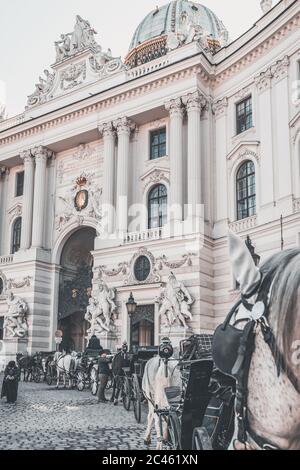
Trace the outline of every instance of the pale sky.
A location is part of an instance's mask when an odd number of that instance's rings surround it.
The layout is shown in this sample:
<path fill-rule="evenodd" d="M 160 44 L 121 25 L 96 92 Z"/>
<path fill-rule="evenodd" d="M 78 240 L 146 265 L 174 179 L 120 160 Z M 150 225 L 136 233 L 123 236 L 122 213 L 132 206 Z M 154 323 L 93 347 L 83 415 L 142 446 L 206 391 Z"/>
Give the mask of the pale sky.
<path fill-rule="evenodd" d="M 88 20 L 98 33 L 96 40 L 106 49 L 110 47 L 114 56 L 125 56 L 127 52 L 134 31 L 143 18 L 157 6 L 165 4 L 168 0 L 15 0 L 0 0 L 0 106 L 5 101 L 9 117 L 23 112 L 26 102 L 26 97 L 34 91 L 34 86 L 44 69 L 49 67 L 55 60 L 55 54 L 54 41 L 59 40 L 60 34 L 73 31 L 76 13 Z M 236 38 L 251 27 L 261 15 L 260 0 L 202 0 L 200 3 L 212 9 L 223 22 L 228 30 L 232 40 Z"/>

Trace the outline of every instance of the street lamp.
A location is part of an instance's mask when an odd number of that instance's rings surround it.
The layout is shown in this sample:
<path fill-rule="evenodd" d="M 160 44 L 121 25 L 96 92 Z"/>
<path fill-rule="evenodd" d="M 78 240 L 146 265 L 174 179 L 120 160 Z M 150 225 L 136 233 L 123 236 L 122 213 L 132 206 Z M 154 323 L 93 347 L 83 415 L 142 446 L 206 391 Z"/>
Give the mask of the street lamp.
<path fill-rule="evenodd" d="M 129 336 L 130 340 L 130 351 L 132 347 L 132 318 L 135 313 L 137 305 L 137 304 L 134 299 L 132 292 L 131 292 L 128 300 L 126 304 L 126 305 L 128 316 L 130 320 L 129 325 L 130 323 L 130 332 Z"/>
<path fill-rule="evenodd" d="M 128 300 L 126 304 L 127 311 L 130 318 L 133 316 L 136 310 L 137 304 L 134 299 L 132 291 L 131 293 Z"/>

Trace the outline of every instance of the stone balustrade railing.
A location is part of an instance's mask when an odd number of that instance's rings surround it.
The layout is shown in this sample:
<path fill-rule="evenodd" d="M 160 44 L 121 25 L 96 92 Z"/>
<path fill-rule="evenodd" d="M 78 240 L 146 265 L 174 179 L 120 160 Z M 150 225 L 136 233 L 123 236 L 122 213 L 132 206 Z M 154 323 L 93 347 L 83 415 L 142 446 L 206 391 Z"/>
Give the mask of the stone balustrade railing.
<path fill-rule="evenodd" d="M 6 255 L 8 256 L 4 256 L 0 257 L 0 265 L 5 265 L 12 264 L 14 259 L 14 256 L 12 255 Z"/>
<path fill-rule="evenodd" d="M 18 115 L 0 122 L 0 132 L 6 130 L 22 123 L 25 122 L 25 113 Z"/>
<path fill-rule="evenodd" d="M 229 228 L 234 232 L 239 233 L 237 232 L 242 232 L 253 228 L 257 226 L 257 215 L 255 215 L 248 218 L 237 221 L 230 223 L 229 224 Z"/>
<path fill-rule="evenodd" d="M 294 199 L 293 204 L 294 213 L 299 212 L 300 212 L 300 198 L 298 199 Z"/>
<path fill-rule="evenodd" d="M 160 69 L 161 68 L 166 66 L 170 62 L 165 58 L 161 57 L 155 61 L 153 61 L 150 63 L 146 63 L 142 65 L 136 67 L 132 69 L 127 71 L 127 77 L 133 79 L 155 71 Z"/>
<path fill-rule="evenodd" d="M 161 228 L 157 228 L 153 229 L 149 229 L 144 231 L 139 232 L 135 232 L 129 233 L 125 235 L 123 240 L 123 244 L 126 245 L 134 243 L 143 242 L 154 240 L 158 240 L 162 238 L 163 236 L 163 229 Z"/>

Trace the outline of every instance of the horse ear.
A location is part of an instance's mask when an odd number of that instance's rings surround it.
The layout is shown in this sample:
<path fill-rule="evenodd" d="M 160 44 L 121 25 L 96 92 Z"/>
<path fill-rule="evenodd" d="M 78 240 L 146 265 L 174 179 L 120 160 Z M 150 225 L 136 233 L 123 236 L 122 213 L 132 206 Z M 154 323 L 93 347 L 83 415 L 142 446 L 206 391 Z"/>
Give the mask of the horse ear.
<path fill-rule="evenodd" d="M 256 285 L 260 284 L 261 277 L 259 269 L 256 267 L 251 255 L 246 245 L 243 240 L 236 235 L 230 230 L 228 231 L 229 243 L 229 252 L 230 258 L 233 268 L 233 273 L 236 280 L 240 285 L 241 292 L 245 295 L 249 294 L 254 290 Z"/>

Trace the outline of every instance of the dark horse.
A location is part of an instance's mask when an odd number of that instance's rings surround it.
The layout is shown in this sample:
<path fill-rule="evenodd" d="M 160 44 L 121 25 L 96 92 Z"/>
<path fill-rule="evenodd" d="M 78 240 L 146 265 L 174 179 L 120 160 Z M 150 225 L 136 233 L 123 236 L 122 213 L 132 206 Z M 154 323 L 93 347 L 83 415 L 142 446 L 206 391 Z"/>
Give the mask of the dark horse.
<path fill-rule="evenodd" d="M 17 361 L 17 364 L 20 370 L 20 379 L 23 371 L 23 379 L 25 382 L 32 381 L 33 379 L 33 375 L 34 369 L 38 367 L 42 370 L 43 370 L 42 363 L 42 358 L 39 352 L 32 355 L 24 354 L 19 353 L 16 357 Z"/>

